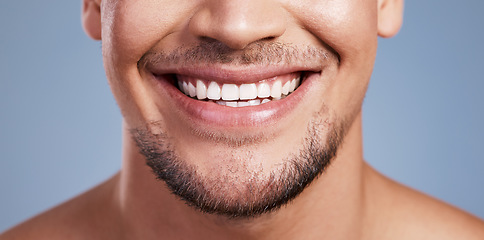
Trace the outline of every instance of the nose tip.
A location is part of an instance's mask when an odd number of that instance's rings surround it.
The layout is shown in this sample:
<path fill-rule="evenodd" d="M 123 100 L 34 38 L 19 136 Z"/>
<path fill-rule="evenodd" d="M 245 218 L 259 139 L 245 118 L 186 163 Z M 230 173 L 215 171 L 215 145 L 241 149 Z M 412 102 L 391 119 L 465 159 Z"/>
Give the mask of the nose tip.
<path fill-rule="evenodd" d="M 281 8 L 270 1 L 260 0 L 249 0 L 245 1 L 233 0 L 227 0 L 225 1 L 209 1 L 198 11 L 194 14 L 189 23 L 189 31 L 199 38 L 210 38 L 221 42 L 233 49 L 243 49 L 248 45 L 254 42 L 267 39 L 273 39 L 282 35 L 286 30 L 286 25 L 284 15 Z"/>

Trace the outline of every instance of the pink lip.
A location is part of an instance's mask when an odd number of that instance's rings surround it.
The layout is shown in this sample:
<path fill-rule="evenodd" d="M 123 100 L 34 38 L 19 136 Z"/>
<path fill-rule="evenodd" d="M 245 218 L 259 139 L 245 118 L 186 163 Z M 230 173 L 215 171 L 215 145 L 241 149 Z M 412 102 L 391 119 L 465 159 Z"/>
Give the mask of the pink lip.
<path fill-rule="evenodd" d="M 172 74 L 158 75 L 159 71 L 152 75 L 158 88 L 158 92 L 165 92 L 171 100 L 171 104 L 186 118 L 195 125 L 208 126 L 212 128 L 235 128 L 261 126 L 270 126 L 294 110 L 305 96 L 311 87 L 313 78 L 320 75 L 320 72 L 313 72 L 307 73 L 305 78 L 297 89 L 287 97 L 283 99 L 274 101 L 256 106 L 242 107 L 237 108 L 222 106 L 212 102 L 195 100 L 187 96 L 175 87 L 173 83 Z M 183 73 L 204 79 L 219 80 L 219 82 L 238 82 L 233 79 L 244 79 L 244 83 L 248 80 L 254 82 L 259 80 L 279 75 L 286 74 L 290 69 L 285 69 L 284 73 L 281 72 L 269 71 L 247 74 L 242 71 L 237 73 L 230 71 L 220 75 L 220 71 L 206 70 L 201 73 L 194 74 L 193 70 L 183 71 Z M 295 71 L 301 71 L 300 68 Z"/>

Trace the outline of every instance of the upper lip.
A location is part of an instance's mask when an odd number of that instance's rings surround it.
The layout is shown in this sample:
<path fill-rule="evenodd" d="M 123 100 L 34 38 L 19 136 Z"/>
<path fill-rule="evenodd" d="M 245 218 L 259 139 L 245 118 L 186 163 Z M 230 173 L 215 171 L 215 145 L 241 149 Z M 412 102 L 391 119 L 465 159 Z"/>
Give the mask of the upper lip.
<path fill-rule="evenodd" d="M 156 76 L 172 74 L 189 76 L 195 78 L 203 80 L 214 81 L 220 83 L 229 83 L 240 84 L 255 83 L 259 81 L 295 72 L 318 72 L 322 71 L 322 66 L 316 66 L 310 67 L 306 66 L 280 65 L 252 65 L 236 66 L 219 64 L 207 65 L 170 66 L 146 65 L 147 70 Z"/>
<path fill-rule="evenodd" d="M 291 97 L 253 107 L 230 108 L 208 103 L 204 101 L 195 101 L 187 97 L 175 88 L 172 81 L 182 75 L 187 76 L 207 82 L 212 81 L 222 84 L 228 83 L 235 84 L 248 84 L 288 75 L 298 73 L 305 77 L 323 73 L 325 68 L 331 66 L 334 62 L 332 58 L 295 58 L 289 62 L 255 63 L 244 64 L 234 63 L 212 63 L 205 61 L 196 62 L 189 60 L 185 62 L 181 59 L 175 62 L 161 61 L 148 57 L 138 62 L 138 70 L 154 77 L 155 85 L 163 93 L 163 98 L 173 99 L 175 101 L 165 101 L 175 105 L 179 109 L 184 109 L 184 111 L 175 111 L 175 113 L 185 113 L 184 118 L 194 120 L 197 126 L 214 126 L 218 128 L 239 128 L 243 126 L 255 126 L 274 123 L 278 121 L 284 116 L 295 109 L 298 104 L 309 91 L 314 83 L 305 79 L 298 89 L 292 93 Z"/>
<path fill-rule="evenodd" d="M 319 72 L 323 71 L 325 67 L 339 61 L 335 54 L 323 46 L 301 46 L 292 44 L 278 43 L 254 43 L 240 51 L 236 51 L 227 47 L 221 43 L 213 42 L 202 42 L 198 46 L 190 47 L 185 47 L 166 52 L 160 51 L 153 49 L 145 53 L 138 61 L 138 69 L 141 71 L 146 70 L 156 76 L 173 74 L 184 75 L 194 78 L 221 83 L 233 83 L 237 84 L 252 83 L 286 74 L 298 72 Z"/>

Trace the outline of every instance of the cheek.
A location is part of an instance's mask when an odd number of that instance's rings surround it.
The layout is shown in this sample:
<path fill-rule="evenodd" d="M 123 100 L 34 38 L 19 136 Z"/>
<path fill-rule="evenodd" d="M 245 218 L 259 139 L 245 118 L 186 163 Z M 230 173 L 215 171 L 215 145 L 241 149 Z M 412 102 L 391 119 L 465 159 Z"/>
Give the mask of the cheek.
<path fill-rule="evenodd" d="M 319 39 L 321 43 L 327 45 L 334 50 L 340 58 L 340 63 L 336 70 L 336 74 L 334 78 L 329 80 L 328 85 L 323 97 L 326 104 L 339 113 L 340 115 L 358 111 L 361 106 L 371 74 L 376 53 L 377 43 L 377 0 L 330 0 L 326 1 L 316 0 L 305 1 L 301 0 L 296 2 L 289 9 L 294 9 L 293 15 L 297 17 L 300 25 Z"/>
<path fill-rule="evenodd" d="M 111 0 L 103 1 L 103 14 L 102 18 L 103 24 L 103 48 L 109 51 L 109 54 L 121 64 L 125 63 L 129 64 L 136 63 L 141 57 L 145 53 L 163 39 L 178 28 L 182 26 L 184 22 L 188 20 L 189 12 L 191 8 L 192 1 L 173 1 L 169 0 L 153 1 L 112 0 Z"/>
<path fill-rule="evenodd" d="M 358 54 L 365 55 L 368 53 L 376 50 L 377 33 L 377 0 L 334 0 L 328 1 L 312 0 L 310 1 L 297 1 L 287 9 L 292 9 L 293 15 L 297 17 L 301 25 L 313 34 L 323 42 L 335 50 L 342 59 L 358 57 Z"/>
<path fill-rule="evenodd" d="M 154 1 L 111 0 L 102 1 L 102 50 L 106 73 L 111 89 L 127 122 L 131 125 L 153 119 L 160 119 L 160 117 L 152 100 L 150 88 L 141 75 L 137 67 L 138 61 L 145 53 L 171 33 L 185 21 L 188 7 L 182 4 L 188 1 Z"/>

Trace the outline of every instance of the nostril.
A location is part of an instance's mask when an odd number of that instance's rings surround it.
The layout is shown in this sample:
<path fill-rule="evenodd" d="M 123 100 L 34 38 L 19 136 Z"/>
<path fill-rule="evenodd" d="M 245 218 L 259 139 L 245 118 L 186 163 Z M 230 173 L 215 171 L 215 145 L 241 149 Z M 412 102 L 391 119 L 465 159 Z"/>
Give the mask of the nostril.
<path fill-rule="evenodd" d="M 270 37 L 266 37 L 262 39 L 260 40 L 262 41 L 272 41 L 276 39 L 276 37 L 274 36 L 268 36 Z"/>
<path fill-rule="evenodd" d="M 198 37 L 201 42 L 211 43 L 216 42 L 217 42 L 217 40 L 213 38 L 205 36 L 200 36 Z"/>

